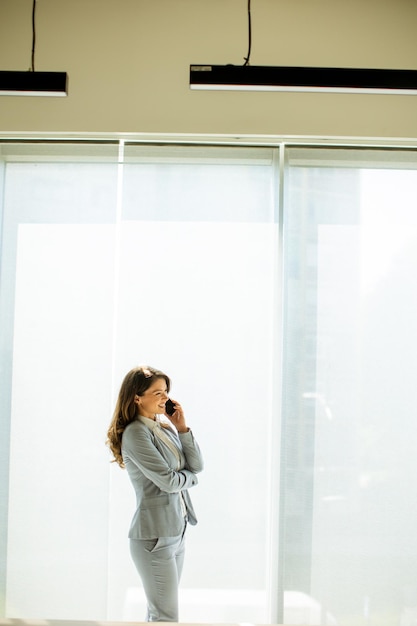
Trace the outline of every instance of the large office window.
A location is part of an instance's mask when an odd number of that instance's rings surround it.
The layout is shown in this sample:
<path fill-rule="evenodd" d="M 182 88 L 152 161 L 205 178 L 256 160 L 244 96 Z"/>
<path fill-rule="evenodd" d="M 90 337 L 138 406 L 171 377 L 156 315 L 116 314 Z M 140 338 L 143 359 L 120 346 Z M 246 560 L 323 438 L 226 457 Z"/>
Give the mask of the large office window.
<path fill-rule="evenodd" d="M 104 442 L 118 388 L 127 369 L 145 362 L 167 371 L 204 453 L 206 466 L 192 495 L 200 523 L 188 533 L 186 562 L 181 588 L 181 619 L 186 622 L 271 623 L 350 626 L 414 626 L 417 615 L 416 475 L 414 378 L 416 373 L 417 157 L 414 152 L 311 148 L 157 147 L 115 143 L 103 144 L 1 144 L 0 175 L 2 222 L 0 292 L 1 387 L 0 488 L 0 592 L 6 617 L 142 621 L 145 609 L 140 581 L 130 560 L 127 533 L 136 502 L 126 473 L 111 463 Z"/>
<path fill-rule="evenodd" d="M 172 396 L 180 400 L 205 456 L 206 469 L 192 495 L 200 523 L 188 532 L 188 550 L 182 584 L 182 619 L 230 621 L 251 612 L 255 621 L 265 621 L 268 580 L 270 424 L 273 410 L 274 318 L 276 233 L 274 156 L 272 150 L 159 150 L 127 145 L 124 151 L 116 145 L 94 147 L 90 154 L 88 146 L 10 146 L 3 146 L 4 181 L 2 283 L 3 345 L 3 430 L 8 462 L 4 462 L 3 539 L 5 563 L 5 614 L 11 617 L 80 619 L 144 620 L 145 610 L 140 581 L 130 559 L 127 534 L 135 506 L 135 495 L 125 472 L 112 463 L 104 443 L 117 391 L 127 370 L 144 362 L 166 371 L 173 378 Z"/>

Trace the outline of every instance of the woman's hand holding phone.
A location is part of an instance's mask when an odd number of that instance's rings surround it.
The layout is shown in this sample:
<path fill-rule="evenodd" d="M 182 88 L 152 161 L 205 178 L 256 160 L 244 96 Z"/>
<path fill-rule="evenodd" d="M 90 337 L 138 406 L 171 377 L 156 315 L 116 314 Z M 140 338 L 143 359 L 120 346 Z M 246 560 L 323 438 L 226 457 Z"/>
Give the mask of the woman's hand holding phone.
<path fill-rule="evenodd" d="M 178 432 L 183 433 L 189 430 L 186 424 L 185 417 L 181 405 L 176 401 L 168 399 L 166 403 L 166 415 L 172 423 L 176 428 Z"/>

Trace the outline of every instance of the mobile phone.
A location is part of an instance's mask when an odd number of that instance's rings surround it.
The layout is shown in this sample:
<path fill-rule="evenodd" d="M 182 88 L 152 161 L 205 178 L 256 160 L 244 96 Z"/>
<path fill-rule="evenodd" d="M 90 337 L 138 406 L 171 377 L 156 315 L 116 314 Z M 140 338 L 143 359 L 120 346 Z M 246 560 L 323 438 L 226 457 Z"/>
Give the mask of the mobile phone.
<path fill-rule="evenodd" d="M 165 404 L 166 412 L 168 415 L 172 416 L 176 409 L 175 405 L 172 401 L 171 399 L 168 399 Z"/>

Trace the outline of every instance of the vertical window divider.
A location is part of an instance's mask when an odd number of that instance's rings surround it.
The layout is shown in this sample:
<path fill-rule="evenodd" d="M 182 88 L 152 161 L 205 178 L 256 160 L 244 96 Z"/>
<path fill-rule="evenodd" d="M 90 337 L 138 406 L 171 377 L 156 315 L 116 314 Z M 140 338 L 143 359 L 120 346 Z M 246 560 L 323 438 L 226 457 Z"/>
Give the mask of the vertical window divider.
<path fill-rule="evenodd" d="M 124 161 L 125 141 L 121 139 L 118 146 L 117 173 L 116 210 L 114 230 L 115 245 L 114 248 L 114 270 L 113 289 L 114 293 L 113 304 L 112 350 L 111 371 L 111 383 L 109 395 L 110 413 L 111 415 L 111 407 L 114 406 L 114 397 L 116 386 L 116 360 L 117 330 L 119 310 L 120 272 L 120 258 L 123 193 Z M 110 571 L 110 562 L 109 553 L 107 553 L 106 600 L 106 614 L 109 615 L 110 607 L 109 587 Z M 109 488 L 108 493 L 108 509 L 110 512 L 111 502 L 111 489 Z M 110 523 L 111 517 L 109 513 L 107 527 L 108 538 L 110 536 Z M 112 480 L 112 475 L 109 469 L 108 477 L 109 487 Z"/>
<path fill-rule="evenodd" d="M 275 269 L 274 303 L 273 310 L 277 316 L 274 325 L 274 361 L 272 365 L 272 413 L 269 454 L 270 458 L 269 465 L 270 469 L 269 486 L 269 552 L 267 596 L 269 617 L 271 623 L 283 623 L 283 599 L 282 576 L 279 557 L 282 537 L 280 513 L 281 508 L 280 501 L 282 494 L 280 487 L 280 474 L 281 468 L 280 453 L 281 445 L 282 369 L 283 295 L 283 210 L 285 145 L 281 144 L 278 148 L 273 151 L 273 160 L 272 165 L 274 172 L 273 180 L 274 216 L 276 227 L 275 234 L 276 238 L 274 260 Z"/>

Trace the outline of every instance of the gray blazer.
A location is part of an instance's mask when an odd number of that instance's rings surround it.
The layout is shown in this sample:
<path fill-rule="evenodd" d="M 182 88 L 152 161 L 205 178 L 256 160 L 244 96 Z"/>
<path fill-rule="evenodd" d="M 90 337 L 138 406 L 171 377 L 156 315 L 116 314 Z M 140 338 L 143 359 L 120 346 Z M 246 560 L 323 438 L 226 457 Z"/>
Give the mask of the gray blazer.
<path fill-rule="evenodd" d="M 138 419 L 127 426 L 122 436 L 122 454 L 125 466 L 136 493 L 137 507 L 130 526 L 129 537 L 135 539 L 148 539 L 179 535 L 183 530 L 184 513 L 181 501 L 181 492 L 183 497 L 189 523 L 195 526 L 197 519 L 187 489 L 198 483 L 196 474 L 203 469 L 202 455 L 191 431 L 176 434 L 170 429 L 164 429 L 182 451 L 182 460 L 178 470 L 178 459 L 170 449 L 154 432 L 157 423 L 147 420 L 146 424 Z"/>

